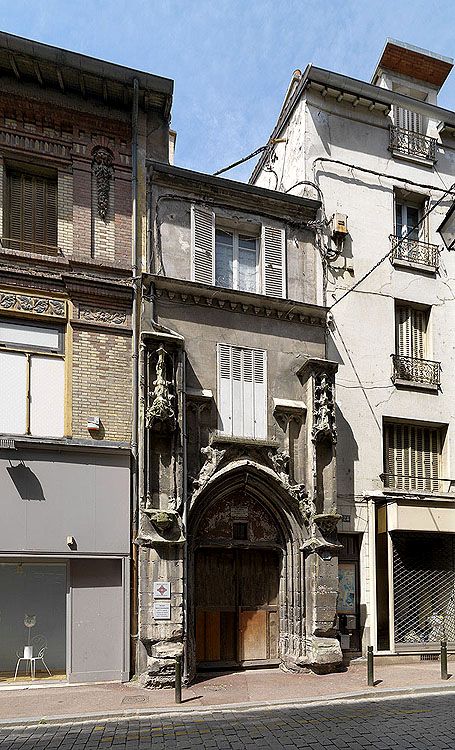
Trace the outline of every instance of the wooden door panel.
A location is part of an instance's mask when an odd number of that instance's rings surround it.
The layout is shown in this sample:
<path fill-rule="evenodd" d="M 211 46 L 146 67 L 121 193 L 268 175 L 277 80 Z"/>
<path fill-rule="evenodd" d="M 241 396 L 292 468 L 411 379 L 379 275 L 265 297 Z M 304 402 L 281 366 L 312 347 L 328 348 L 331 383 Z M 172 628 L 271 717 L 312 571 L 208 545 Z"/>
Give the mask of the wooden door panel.
<path fill-rule="evenodd" d="M 220 612 L 214 611 L 205 613 L 205 661 L 220 661 Z"/>
<path fill-rule="evenodd" d="M 263 610 L 249 610 L 240 612 L 240 631 L 239 635 L 240 641 L 239 647 L 240 657 L 242 661 L 257 660 L 263 660 L 267 659 L 267 612 Z"/>

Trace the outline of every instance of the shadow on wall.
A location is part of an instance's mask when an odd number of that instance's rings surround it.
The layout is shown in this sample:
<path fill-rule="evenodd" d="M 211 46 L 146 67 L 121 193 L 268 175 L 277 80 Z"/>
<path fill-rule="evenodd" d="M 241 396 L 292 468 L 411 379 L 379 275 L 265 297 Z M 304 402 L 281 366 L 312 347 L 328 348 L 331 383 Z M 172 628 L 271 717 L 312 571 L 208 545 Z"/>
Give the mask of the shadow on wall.
<path fill-rule="evenodd" d="M 22 460 L 19 464 L 15 465 L 11 463 L 7 470 L 22 500 L 42 502 L 46 500 L 41 483 L 38 478 L 30 468 L 26 466 Z"/>
<path fill-rule="evenodd" d="M 358 460 L 359 456 L 357 443 L 350 425 L 345 418 L 339 407 L 336 405 L 336 420 L 338 437 L 337 452 L 337 469 L 338 489 L 339 497 L 349 500 L 354 503 L 355 494 L 354 477 L 354 462 Z"/>

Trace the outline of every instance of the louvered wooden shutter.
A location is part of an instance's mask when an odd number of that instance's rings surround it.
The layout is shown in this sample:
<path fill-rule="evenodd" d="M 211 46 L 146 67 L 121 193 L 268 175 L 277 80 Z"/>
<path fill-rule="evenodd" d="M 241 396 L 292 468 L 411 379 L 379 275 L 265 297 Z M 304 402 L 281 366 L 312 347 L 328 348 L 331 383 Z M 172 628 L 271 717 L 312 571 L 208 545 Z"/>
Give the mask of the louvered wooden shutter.
<path fill-rule="evenodd" d="M 385 424 L 385 468 L 388 486 L 400 489 L 420 490 L 425 491 L 438 489 L 439 468 L 441 449 L 441 435 L 438 429 L 432 428 L 425 428 L 417 425 L 395 424 Z"/>
<path fill-rule="evenodd" d="M 201 283 L 210 285 L 214 283 L 214 256 L 215 234 L 215 217 L 213 212 L 199 208 L 193 205 L 191 210 L 192 254 L 192 280 Z"/>
<path fill-rule="evenodd" d="M 233 434 L 232 429 L 232 378 L 231 355 L 231 347 L 224 344 L 218 344 L 218 398 L 219 426 L 220 431 L 226 434 Z"/>
<path fill-rule="evenodd" d="M 402 356 L 407 356 L 420 359 L 426 358 L 426 340 L 427 320 L 428 316 L 425 310 L 400 305 L 397 308 L 397 353 Z"/>
<path fill-rule="evenodd" d="M 394 113 L 394 121 L 397 126 L 403 129 L 411 131 L 416 133 L 420 133 L 422 128 L 422 122 L 420 114 L 410 110 L 394 105 L 393 109 Z"/>
<path fill-rule="evenodd" d="M 281 297 L 286 297 L 286 284 L 285 273 L 286 269 L 285 252 L 285 230 L 281 228 L 262 226 L 262 249 L 263 257 L 262 261 L 263 273 L 263 293 L 270 296 Z"/>
<path fill-rule="evenodd" d="M 267 438 L 266 383 L 266 360 L 264 351 L 219 344 L 218 349 L 218 408 L 220 419 L 220 430 L 227 434 L 238 436 L 257 438 Z"/>
<path fill-rule="evenodd" d="M 57 244 L 57 185 L 55 180 L 30 174 L 14 172 L 8 175 L 9 203 L 8 210 L 9 220 L 7 234 L 12 241 L 13 249 L 33 250 L 44 251 L 48 248 L 55 248 Z"/>
<path fill-rule="evenodd" d="M 267 439 L 267 411 L 266 366 L 266 352 L 259 350 L 253 350 L 253 367 L 254 389 L 254 437 Z"/>

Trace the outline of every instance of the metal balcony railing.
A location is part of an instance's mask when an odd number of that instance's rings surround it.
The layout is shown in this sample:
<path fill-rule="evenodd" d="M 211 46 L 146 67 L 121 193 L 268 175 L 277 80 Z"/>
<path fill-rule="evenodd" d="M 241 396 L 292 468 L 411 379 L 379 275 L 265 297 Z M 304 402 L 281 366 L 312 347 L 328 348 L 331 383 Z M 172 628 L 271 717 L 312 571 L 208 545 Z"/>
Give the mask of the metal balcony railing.
<path fill-rule="evenodd" d="M 397 153 L 426 159 L 432 161 L 436 161 L 436 139 L 424 135 L 420 133 L 392 125 L 390 129 L 390 137 L 389 150 Z"/>
<path fill-rule="evenodd" d="M 435 476 L 427 476 L 408 474 L 395 474 L 385 471 L 381 476 L 385 489 L 399 490 L 403 491 L 428 492 L 443 494 L 455 493 L 455 479 L 442 478 Z"/>
<path fill-rule="evenodd" d="M 390 235 L 391 247 L 391 258 L 392 262 L 396 260 L 410 262 L 422 265 L 432 269 L 437 269 L 439 265 L 440 250 L 438 245 L 436 245 L 409 238 L 401 238 L 395 235 Z"/>
<path fill-rule="evenodd" d="M 430 386 L 440 386 L 440 371 L 441 369 L 440 362 L 433 361 L 397 354 L 392 354 L 393 366 L 393 380 L 400 380 L 412 382 Z"/>

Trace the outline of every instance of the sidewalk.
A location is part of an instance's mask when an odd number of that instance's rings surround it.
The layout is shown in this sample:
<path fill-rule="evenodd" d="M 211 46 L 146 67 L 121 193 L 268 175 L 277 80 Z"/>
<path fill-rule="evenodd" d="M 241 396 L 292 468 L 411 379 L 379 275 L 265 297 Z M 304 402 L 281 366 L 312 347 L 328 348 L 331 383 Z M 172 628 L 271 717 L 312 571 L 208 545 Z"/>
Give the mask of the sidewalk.
<path fill-rule="evenodd" d="M 444 683 L 440 678 L 440 666 L 438 662 L 426 662 L 404 665 L 375 665 L 375 688 L 368 688 L 366 682 L 366 664 L 358 662 L 350 666 L 345 672 L 326 675 L 284 673 L 278 669 L 268 670 L 263 669 L 234 673 L 212 673 L 201 677 L 189 688 L 183 690 L 181 707 L 175 706 L 173 690 L 150 691 L 137 687 L 134 683 L 124 684 L 113 683 L 81 686 L 34 686 L 0 690 L 0 724 L 26 721 L 35 723 L 60 717 L 68 721 L 86 718 L 133 716 L 171 709 L 185 710 L 226 706 L 235 704 L 256 705 L 299 702 L 373 696 L 377 697 L 417 691 L 455 690 L 455 676 Z M 455 664 L 449 662 L 449 674 Z"/>

